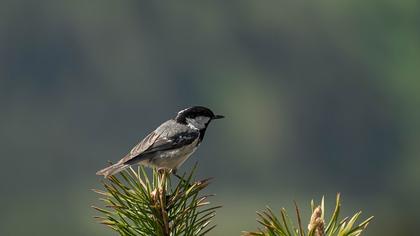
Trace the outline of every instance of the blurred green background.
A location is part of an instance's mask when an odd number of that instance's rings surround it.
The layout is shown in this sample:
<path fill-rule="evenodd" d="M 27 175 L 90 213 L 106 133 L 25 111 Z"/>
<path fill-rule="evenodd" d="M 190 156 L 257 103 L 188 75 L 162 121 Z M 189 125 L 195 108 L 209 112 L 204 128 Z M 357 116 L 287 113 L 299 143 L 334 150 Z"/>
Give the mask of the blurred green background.
<path fill-rule="evenodd" d="M 325 194 L 328 206 L 332 207 L 336 192 L 342 192 L 345 215 L 363 208 L 365 217 L 375 215 L 374 223 L 368 227 L 366 235 L 418 235 L 420 187 L 420 94 L 420 3 L 414 0 L 394 1 L 387 0 L 355 1 L 220 1 L 192 2 L 160 1 L 45 1 L 0 0 L 0 144 L 1 171 L 0 194 L 0 236 L 43 235 L 115 235 L 111 231 L 96 223 L 91 217 L 96 214 L 89 206 L 98 202 L 91 188 L 99 188 L 100 184 L 95 172 L 106 165 L 108 160 L 116 161 L 147 133 L 181 109 L 191 105 L 205 105 L 228 118 L 212 124 L 201 147 L 180 171 L 186 170 L 199 160 L 199 177 L 216 177 L 208 191 L 217 194 L 213 201 L 224 206 L 216 217 L 217 228 L 209 235 L 239 235 L 242 230 L 256 229 L 255 211 L 270 205 L 276 210 L 283 206 L 291 209 L 293 199 L 307 212 L 311 198 L 318 200 Z"/>

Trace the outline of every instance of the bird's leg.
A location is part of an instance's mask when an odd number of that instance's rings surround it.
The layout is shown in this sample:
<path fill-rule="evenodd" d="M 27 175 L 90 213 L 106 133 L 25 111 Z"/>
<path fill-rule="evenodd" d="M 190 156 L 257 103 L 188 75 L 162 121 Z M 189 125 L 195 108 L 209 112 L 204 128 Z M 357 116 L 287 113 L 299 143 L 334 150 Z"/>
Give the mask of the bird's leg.
<path fill-rule="evenodd" d="M 177 174 L 177 169 L 171 169 L 170 172 L 172 174 L 178 178 L 179 180 L 183 180 L 183 178 Z"/>
<path fill-rule="evenodd" d="M 177 174 L 177 169 L 171 169 L 170 172 L 172 174 L 177 177 L 177 178 L 181 180 L 183 178 Z"/>
<path fill-rule="evenodd" d="M 181 177 L 181 176 L 177 174 L 177 169 L 171 169 L 171 173 L 175 176 L 181 181 L 187 184 L 188 186 L 188 188 L 192 186 L 191 184 L 187 183 L 187 181 Z"/>
<path fill-rule="evenodd" d="M 159 168 L 157 169 L 159 176 L 163 176 L 163 174 L 164 174 L 166 170 L 163 168 Z"/>

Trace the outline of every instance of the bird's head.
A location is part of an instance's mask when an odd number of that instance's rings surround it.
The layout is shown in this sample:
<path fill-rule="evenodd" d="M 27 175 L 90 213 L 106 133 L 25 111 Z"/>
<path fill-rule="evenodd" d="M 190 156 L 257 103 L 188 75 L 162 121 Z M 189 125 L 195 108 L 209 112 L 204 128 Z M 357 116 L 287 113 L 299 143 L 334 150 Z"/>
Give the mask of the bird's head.
<path fill-rule="evenodd" d="M 183 110 L 179 111 L 175 119 L 178 123 L 186 124 L 200 130 L 203 129 L 207 128 L 207 126 L 212 120 L 224 118 L 224 116 L 220 115 L 216 115 L 209 109 L 205 107 L 199 106 L 195 106 L 193 107 L 187 108 Z"/>

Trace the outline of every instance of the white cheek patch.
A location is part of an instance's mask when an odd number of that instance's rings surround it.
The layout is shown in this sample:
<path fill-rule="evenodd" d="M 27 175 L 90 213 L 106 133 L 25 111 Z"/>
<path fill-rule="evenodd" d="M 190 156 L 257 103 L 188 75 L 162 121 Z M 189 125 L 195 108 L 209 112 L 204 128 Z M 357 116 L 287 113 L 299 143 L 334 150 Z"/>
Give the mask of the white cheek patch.
<path fill-rule="evenodd" d="M 204 129 L 210 120 L 210 117 L 200 116 L 193 119 L 192 118 L 188 118 L 186 119 L 188 124 L 192 126 L 193 128 L 200 129 Z"/>

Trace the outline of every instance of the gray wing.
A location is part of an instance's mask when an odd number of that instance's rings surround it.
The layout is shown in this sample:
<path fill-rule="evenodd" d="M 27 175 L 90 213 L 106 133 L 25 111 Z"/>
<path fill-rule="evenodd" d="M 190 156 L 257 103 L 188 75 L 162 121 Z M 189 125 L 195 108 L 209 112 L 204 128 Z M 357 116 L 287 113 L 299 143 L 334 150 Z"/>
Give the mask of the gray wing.
<path fill-rule="evenodd" d="M 156 130 L 147 135 L 142 141 L 141 141 L 135 146 L 132 149 L 124 158 L 120 160 L 120 163 L 125 163 L 129 161 L 137 156 L 141 154 L 154 144 L 160 137 L 160 134 L 156 132 Z"/>
<path fill-rule="evenodd" d="M 145 151 L 143 152 L 144 154 L 149 153 L 174 149 L 176 149 L 189 144 L 193 143 L 199 136 L 199 132 L 193 131 L 195 132 L 187 132 L 179 133 L 175 135 L 168 137 L 155 140 L 157 141 Z"/>
<path fill-rule="evenodd" d="M 131 150 L 121 161 L 121 163 L 131 164 L 131 163 L 139 161 L 138 159 L 142 157 L 145 154 L 149 154 L 155 152 L 169 150 L 178 148 L 191 143 L 199 137 L 199 132 L 192 130 L 185 126 L 179 124 L 172 120 L 169 120 L 148 135 Z"/>

